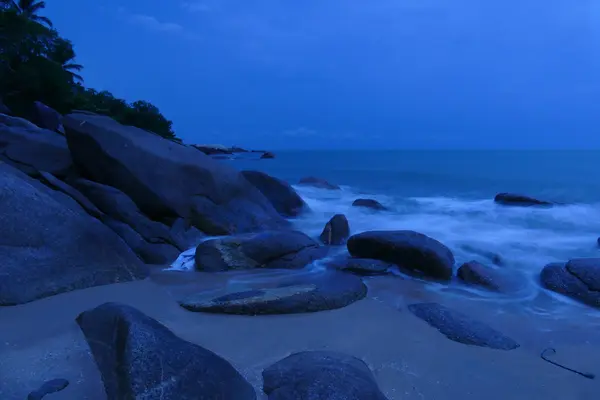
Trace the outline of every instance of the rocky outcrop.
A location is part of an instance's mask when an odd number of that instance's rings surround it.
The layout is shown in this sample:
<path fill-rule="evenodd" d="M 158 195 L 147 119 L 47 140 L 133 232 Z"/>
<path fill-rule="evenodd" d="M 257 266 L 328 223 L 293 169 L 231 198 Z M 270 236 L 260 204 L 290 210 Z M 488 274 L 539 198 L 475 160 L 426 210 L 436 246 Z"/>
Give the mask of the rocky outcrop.
<path fill-rule="evenodd" d="M 124 126 L 107 117 L 83 114 L 70 114 L 63 119 L 67 135 L 67 140 L 76 164 L 81 170 L 85 177 L 99 183 L 115 187 L 129 196 L 150 219 L 157 221 L 182 217 L 207 234 L 219 235 L 285 227 L 286 222 L 275 210 L 265 197 L 235 169 L 223 163 L 213 160 L 194 149 L 165 139 L 134 127 Z"/>
<path fill-rule="evenodd" d="M 310 259 L 313 255 L 319 258 L 325 256 L 325 252 L 320 249 L 318 243 L 303 233 L 296 231 L 267 231 L 254 234 L 247 234 L 211 239 L 203 242 L 198 245 L 195 256 L 195 264 L 197 270 L 212 272 L 236 269 L 269 268 L 301 268 L 318 258 Z"/>
<path fill-rule="evenodd" d="M 574 259 L 565 264 L 561 263 L 553 263 L 545 266 L 541 273 L 540 278 L 542 284 L 545 288 L 564 295 L 596 308 L 600 308 L 600 259 L 596 258 L 590 259 Z"/>
<path fill-rule="evenodd" d="M 341 245 L 345 243 L 348 238 L 350 234 L 350 229 L 348 221 L 344 214 L 336 214 L 328 221 L 323 230 L 320 236 L 320 240 L 327 245 Z"/>
<path fill-rule="evenodd" d="M 54 189 L 62 192 L 69 196 L 74 200 L 90 215 L 96 218 L 101 219 L 105 217 L 104 213 L 97 208 L 89 199 L 76 189 L 64 182 L 58 179 L 53 175 L 44 171 L 40 171 L 38 176 L 34 176 L 48 186 Z"/>
<path fill-rule="evenodd" d="M 179 338 L 166 327 L 133 307 L 116 303 L 107 303 L 82 313 L 76 319 L 89 345 L 101 375 L 108 399 L 158 399 L 169 400 L 192 399 L 255 400 L 256 394 L 253 388 L 229 362 L 209 350 Z"/>
<path fill-rule="evenodd" d="M 275 154 L 267 151 L 268 152 L 264 152 L 261 156 L 260 159 L 273 159 L 275 158 Z"/>
<path fill-rule="evenodd" d="M 72 168 L 73 163 L 66 139 L 58 133 L 40 128 L 34 124 L 24 119 L 0 114 L 0 160 L 6 162 L 30 175 L 35 175 L 39 171 L 45 171 L 61 178 L 67 175 Z"/>
<path fill-rule="evenodd" d="M 259 171 L 243 171 L 242 175 L 264 195 L 271 203 L 276 210 L 282 215 L 286 217 L 294 217 L 307 210 L 308 206 L 291 186 L 286 182 Z"/>
<path fill-rule="evenodd" d="M 458 268 L 457 275 L 459 279 L 468 284 L 479 286 L 491 291 L 502 293 L 508 293 L 515 292 L 522 288 L 523 284 L 515 278 L 511 278 L 501 271 L 484 265 L 476 261 L 469 261 Z"/>
<path fill-rule="evenodd" d="M 41 128 L 57 132 L 63 135 L 65 134 L 64 128 L 62 122 L 62 115 L 55 110 L 40 102 L 36 101 L 33 105 L 31 113 L 31 121 Z"/>
<path fill-rule="evenodd" d="M 539 200 L 531 197 L 517 194 L 507 193 L 501 193 L 496 195 L 494 201 L 499 204 L 505 205 L 518 206 L 552 206 L 553 203 L 546 201 Z"/>
<path fill-rule="evenodd" d="M 367 208 L 374 210 L 383 211 L 387 210 L 387 207 L 383 206 L 381 203 L 376 200 L 372 199 L 366 199 L 360 198 L 355 200 L 352 204 L 352 206 L 356 207 L 360 207 Z"/>
<path fill-rule="evenodd" d="M 332 184 L 323 179 L 310 176 L 312 177 L 305 177 L 300 179 L 299 184 L 309 186 L 311 186 L 323 189 L 332 190 L 340 190 L 340 186 Z"/>
<path fill-rule="evenodd" d="M 4 163 L 0 163 L 0 257 L 0 305 L 15 305 L 69 291 L 107 284 L 142 279 L 148 275 L 147 269 L 118 236 L 96 219 L 89 216 L 74 200 L 60 192 L 53 190 Z"/>
<path fill-rule="evenodd" d="M 193 144 L 190 146 L 198 150 L 207 155 L 229 155 L 233 154 L 233 151 L 229 148 L 225 146 L 221 145 L 195 145 Z"/>
<path fill-rule="evenodd" d="M 423 320 L 438 330 L 449 339 L 461 343 L 468 345 L 472 345 L 501 350 L 512 350 L 518 348 L 519 344 L 510 338 L 497 331 L 485 324 L 461 313 L 450 309 L 436 303 L 421 303 L 409 305 L 408 308 L 415 316 Z"/>
<path fill-rule="evenodd" d="M 454 257 L 451 251 L 440 242 L 423 234 L 412 231 L 371 231 L 352 236 L 348 241 L 347 246 L 351 255 L 358 258 L 368 258 L 380 260 L 398 265 L 403 271 L 440 280 L 450 280 L 453 271 Z"/>
<path fill-rule="evenodd" d="M 293 354 L 270 366 L 263 371 L 263 389 L 269 400 L 296 400 L 300 399 L 313 400 L 321 399 L 340 400 L 386 400 L 368 366 L 358 358 L 340 353 L 328 351 L 307 351 Z"/>
<path fill-rule="evenodd" d="M 351 273 L 362 276 L 379 275 L 388 273 L 395 265 L 393 264 L 378 260 L 373 259 L 346 257 L 348 256 L 342 256 L 326 262 L 327 267 Z"/>
<path fill-rule="evenodd" d="M 304 313 L 335 309 L 344 307 L 366 296 L 367 289 L 361 279 L 355 276 L 341 272 L 333 271 L 319 272 L 307 276 L 288 279 L 276 287 L 232 293 L 212 299 L 207 299 L 205 294 L 201 293 L 190 296 L 180 302 L 181 306 L 191 311 L 215 313 L 253 315 L 270 314 L 281 314 Z"/>

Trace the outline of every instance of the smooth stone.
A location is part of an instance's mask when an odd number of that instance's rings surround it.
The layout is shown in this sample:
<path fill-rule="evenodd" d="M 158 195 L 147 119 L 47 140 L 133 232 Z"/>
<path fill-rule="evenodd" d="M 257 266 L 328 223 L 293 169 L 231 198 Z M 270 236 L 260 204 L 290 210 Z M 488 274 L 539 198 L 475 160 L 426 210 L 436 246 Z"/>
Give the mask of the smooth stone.
<path fill-rule="evenodd" d="M 518 194 L 506 193 L 501 193 L 496 195 L 494 201 L 499 204 L 505 205 L 518 206 L 552 206 L 553 203 L 546 201 L 539 200 L 528 196 Z"/>
<path fill-rule="evenodd" d="M 590 269 L 586 274 L 583 270 L 583 264 L 577 261 L 568 269 L 567 264 L 559 263 L 552 263 L 545 266 L 540 274 L 540 280 L 543 287 L 576 300 L 593 307 L 600 308 L 600 291 L 593 290 L 579 277 L 582 276 L 590 283 L 594 284 L 593 274 L 597 274 L 598 270 L 595 268 Z M 570 271 L 578 273 L 578 275 Z"/>
<path fill-rule="evenodd" d="M 349 253 L 354 257 L 376 259 L 398 265 L 402 270 L 412 273 L 416 273 L 426 277 L 447 281 L 451 279 L 453 271 L 454 257 L 451 251 L 444 245 L 438 241 L 423 234 L 412 231 L 370 231 L 351 236 L 347 244 Z"/>
<path fill-rule="evenodd" d="M 363 276 L 376 275 L 380 275 L 388 273 L 390 269 L 396 265 L 378 260 L 372 259 L 348 257 L 344 256 L 337 259 L 334 259 L 327 262 L 327 266 L 329 267 Z"/>
<path fill-rule="evenodd" d="M 592 291 L 600 292 L 600 258 L 579 258 L 577 259 L 573 259 L 567 262 L 566 267 L 567 270 L 578 278 Z"/>
<path fill-rule="evenodd" d="M 278 286 L 274 288 L 256 289 L 224 295 L 209 300 L 203 293 L 193 295 L 179 302 L 181 306 L 191 311 L 200 312 L 249 315 L 306 313 L 341 308 L 365 297 L 367 293 L 367 289 L 361 279 L 355 276 L 334 270 L 312 274 L 308 276 L 291 278 L 281 281 Z"/>
<path fill-rule="evenodd" d="M 46 395 L 58 392 L 64 389 L 69 385 L 69 381 L 65 379 L 54 379 L 44 383 L 40 388 L 33 392 L 28 395 L 27 400 L 42 400 Z"/>
<path fill-rule="evenodd" d="M 256 400 L 256 394 L 253 388 L 239 372 L 227 361 L 209 350 L 179 338 L 166 327 L 133 307 L 117 303 L 105 303 L 93 309 L 81 313 L 76 320 L 88 343 L 102 377 L 108 399 L 151 399 L 174 400 L 211 399 L 234 400 Z"/>
<path fill-rule="evenodd" d="M 256 171 L 242 171 L 242 175 L 264 195 L 271 203 L 276 210 L 282 215 L 288 217 L 293 217 L 297 216 L 303 212 L 308 210 L 308 206 L 291 186 L 286 182 L 262 172 Z"/>
<path fill-rule="evenodd" d="M 362 360 L 352 356 L 332 351 L 306 351 L 293 354 L 266 368 L 263 372 L 263 389 L 270 400 L 387 400 L 379 388 L 374 376 L 369 367 Z"/>
<path fill-rule="evenodd" d="M 433 327 L 437 329 L 449 339 L 461 343 L 468 345 L 472 345 L 501 350 L 512 350 L 518 348 L 519 344 L 512 339 L 495 330 L 487 325 L 468 316 L 459 312 L 450 309 L 436 303 L 409 304 L 408 308 L 415 316 L 423 320 Z"/>
<path fill-rule="evenodd" d="M 320 236 L 320 240 L 326 245 L 340 245 L 344 244 L 350 235 L 350 229 L 348 221 L 345 215 L 341 214 L 336 214 L 328 221 L 323 230 Z"/>
<path fill-rule="evenodd" d="M 357 207 L 370 208 L 370 209 L 382 211 L 387 210 L 387 207 L 383 206 L 381 203 L 376 200 L 372 199 L 367 199 L 359 198 L 361 199 L 356 199 L 352 204 L 352 206 Z"/>
<path fill-rule="evenodd" d="M 503 293 L 509 293 L 518 291 L 523 285 L 515 279 L 511 279 L 505 275 L 509 272 L 503 271 L 499 271 L 490 267 L 488 267 L 476 261 L 470 261 L 460 266 L 457 272 L 457 275 L 459 279 L 468 284 L 476 285 L 492 291 Z"/>
<path fill-rule="evenodd" d="M 341 189 L 338 185 L 332 184 L 323 179 L 310 176 L 312 177 L 305 177 L 300 179 L 299 184 L 304 185 L 311 186 L 323 189 L 334 190 L 339 190 Z"/>

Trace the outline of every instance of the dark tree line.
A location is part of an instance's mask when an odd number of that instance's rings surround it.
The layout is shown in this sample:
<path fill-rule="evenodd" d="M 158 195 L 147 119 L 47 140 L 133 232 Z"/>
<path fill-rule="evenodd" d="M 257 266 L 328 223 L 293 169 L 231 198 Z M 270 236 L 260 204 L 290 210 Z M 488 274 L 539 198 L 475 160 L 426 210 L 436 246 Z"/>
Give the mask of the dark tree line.
<path fill-rule="evenodd" d="M 131 103 L 115 97 L 108 91 L 99 92 L 93 89 L 84 87 L 83 79 L 79 73 L 84 67 L 74 61 L 76 56 L 72 43 L 58 34 L 49 19 L 39 14 L 45 7 L 44 1 L 32 0 L 0 0 L 0 99 L 17 115 L 27 117 L 34 101 L 40 101 L 62 113 L 66 113 L 76 109 L 89 111 L 110 116 L 123 124 L 136 126 L 170 139 L 179 141 L 172 130 L 172 122 L 166 119 L 154 105 L 145 101 L 138 101 Z"/>

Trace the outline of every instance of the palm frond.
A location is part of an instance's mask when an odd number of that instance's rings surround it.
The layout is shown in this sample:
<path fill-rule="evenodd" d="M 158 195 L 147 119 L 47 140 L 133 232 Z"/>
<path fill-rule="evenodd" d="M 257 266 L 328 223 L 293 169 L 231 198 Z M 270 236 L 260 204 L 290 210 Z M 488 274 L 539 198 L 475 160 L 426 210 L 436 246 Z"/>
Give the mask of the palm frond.
<path fill-rule="evenodd" d="M 30 14 L 29 17 L 32 20 L 43 23 L 49 27 L 52 27 L 53 25 L 50 19 L 46 17 L 42 16 L 39 16 L 34 14 Z"/>
<path fill-rule="evenodd" d="M 84 80 L 82 76 L 76 73 L 70 72 L 69 73 L 71 77 L 72 77 L 75 82 L 83 82 Z"/>
<path fill-rule="evenodd" d="M 81 71 L 83 68 L 83 66 L 79 64 L 73 63 L 68 63 L 63 65 L 63 69 L 70 71 L 74 70 L 77 71 Z"/>

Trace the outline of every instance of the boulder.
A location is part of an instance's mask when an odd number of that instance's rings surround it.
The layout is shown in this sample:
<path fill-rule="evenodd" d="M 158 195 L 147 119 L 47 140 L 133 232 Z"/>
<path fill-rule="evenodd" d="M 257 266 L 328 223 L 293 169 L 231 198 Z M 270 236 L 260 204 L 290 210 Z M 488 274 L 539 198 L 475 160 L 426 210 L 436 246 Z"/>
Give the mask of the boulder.
<path fill-rule="evenodd" d="M 505 205 L 518 206 L 552 206 L 553 203 L 546 201 L 539 200 L 531 197 L 517 194 L 507 193 L 501 193 L 496 195 L 494 201 L 499 204 Z"/>
<path fill-rule="evenodd" d="M 457 275 L 459 279 L 468 284 L 479 286 L 494 292 L 507 293 L 515 292 L 522 288 L 523 284 L 516 279 L 511 279 L 503 272 L 484 265 L 476 261 L 470 261 L 460 266 L 457 272 Z"/>
<path fill-rule="evenodd" d="M 323 179 L 310 176 L 312 177 L 305 177 L 300 179 L 299 184 L 304 185 L 311 186 L 323 189 L 334 190 L 340 190 L 340 186 L 332 184 Z"/>
<path fill-rule="evenodd" d="M 340 245 L 344 244 L 350 235 L 350 230 L 348 221 L 344 214 L 336 214 L 328 221 L 323 230 L 320 236 L 320 240 L 327 245 Z"/>
<path fill-rule="evenodd" d="M 374 376 L 368 366 L 361 360 L 352 356 L 330 351 L 306 351 L 293 354 L 266 368 L 263 372 L 263 389 L 269 400 L 296 400 L 300 399 L 311 400 L 387 400 L 379 388 Z"/>
<path fill-rule="evenodd" d="M 40 171 L 46 171 L 60 178 L 66 176 L 72 168 L 73 163 L 66 139 L 58 133 L 40 128 L 34 124 L 24 119 L 0 114 L 0 160 L 6 162 L 28 174 L 33 175 Z"/>
<path fill-rule="evenodd" d="M 178 218 L 172 223 L 170 235 L 178 246 L 178 248 L 186 250 L 197 246 L 200 241 L 205 235 L 183 218 Z"/>
<path fill-rule="evenodd" d="M 58 190 L 69 196 L 74 200 L 90 215 L 101 220 L 104 216 L 104 213 L 97 208 L 89 199 L 76 189 L 64 182 L 58 179 L 53 175 L 44 171 L 40 171 L 38 176 L 36 177 L 42 182 L 53 189 Z"/>
<path fill-rule="evenodd" d="M 266 268 L 301 268 L 307 265 L 305 256 L 301 256 L 297 263 L 291 262 L 304 250 L 310 250 L 307 254 L 312 254 L 319 246 L 317 242 L 303 233 L 296 231 L 267 231 L 254 234 L 247 234 L 211 239 L 200 243 L 196 249 L 195 260 L 196 270 L 213 272 L 237 269 Z"/>
<path fill-rule="evenodd" d="M 561 263 L 552 263 L 545 266 L 540 275 L 540 279 L 543 286 L 548 289 L 579 301 L 593 307 L 600 308 L 600 259 L 574 259 L 565 264 Z"/>
<path fill-rule="evenodd" d="M 270 152 L 266 151 L 268 152 L 264 152 L 260 157 L 260 159 L 274 159 L 275 157 L 274 153 Z"/>
<path fill-rule="evenodd" d="M 62 122 L 62 115 L 55 110 L 42 103 L 38 101 L 35 101 L 32 108 L 31 113 L 31 121 L 41 128 L 57 132 L 63 135 L 65 134 L 64 128 Z"/>
<path fill-rule="evenodd" d="M 396 265 L 375 259 L 357 258 L 344 256 L 328 261 L 326 264 L 328 267 L 362 276 L 379 275 L 388 273 L 390 269 Z"/>
<path fill-rule="evenodd" d="M 367 288 L 359 277 L 336 271 L 327 271 L 304 276 L 300 276 L 283 280 L 275 287 L 232 293 L 210 299 L 203 293 L 194 294 L 181 301 L 180 305 L 189 311 L 215 313 L 251 315 L 305 313 L 342 308 L 365 297 L 367 293 Z"/>
<path fill-rule="evenodd" d="M 239 372 L 227 361 L 211 351 L 179 338 L 165 326 L 134 308 L 127 305 L 116 303 L 105 303 L 93 309 L 81 313 L 76 320 L 89 345 L 101 375 L 108 399 L 151 399 L 174 400 L 211 399 L 234 400 L 256 400 L 256 394 L 253 388 Z"/>
<path fill-rule="evenodd" d="M 382 211 L 387 210 L 387 207 L 383 206 L 381 203 L 376 200 L 372 199 L 366 199 L 360 198 L 355 200 L 352 204 L 352 206 L 357 207 L 370 208 L 370 209 Z"/>
<path fill-rule="evenodd" d="M 214 160 L 191 147 L 173 142 L 134 127 L 124 126 L 107 117 L 83 114 L 69 114 L 62 120 L 67 133 L 67 140 L 76 164 L 86 177 L 96 182 L 115 187 L 129 196 L 151 220 L 174 219 L 180 217 L 188 220 L 202 232 L 215 235 L 248 232 L 285 227 L 287 223 L 275 210 L 266 198 L 236 170 L 232 167 Z"/>
<path fill-rule="evenodd" d="M 106 284 L 142 279 L 148 276 L 148 270 L 120 238 L 98 220 L 89 216 L 74 200 L 60 192 L 53 190 L 4 163 L 0 163 L 0 257 L 0 305 L 17 305 L 61 293 Z"/>
<path fill-rule="evenodd" d="M 451 340 L 468 345 L 472 345 L 501 350 L 512 350 L 518 348 L 519 344 L 512 339 L 495 330 L 487 325 L 463 314 L 445 307 L 436 303 L 420 303 L 409 305 L 408 308 L 413 314 L 441 332 L 445 336 Z"/>
<path fill-rule="evenodd" d="M 412 231 L 371 231 L 352 236 L 348 241 L 347 246 L 351 255 L 358 258 L 367 258 L 376 259 L 395 264 L 405 271 L 440 280 L 450 280 L 453 273 L 454 257 L 451 251 L 441 243 L 423 234 Z"/>
<path fill-rule="evenodd" d="M 271 203 L 276 210 L 282 215 L 286 217 L 295 217 L 308 208 L 306 204 L 293 188 L 286 182 L 259 171 L 243 171 L 242 175 L 264 195 Z"/>

